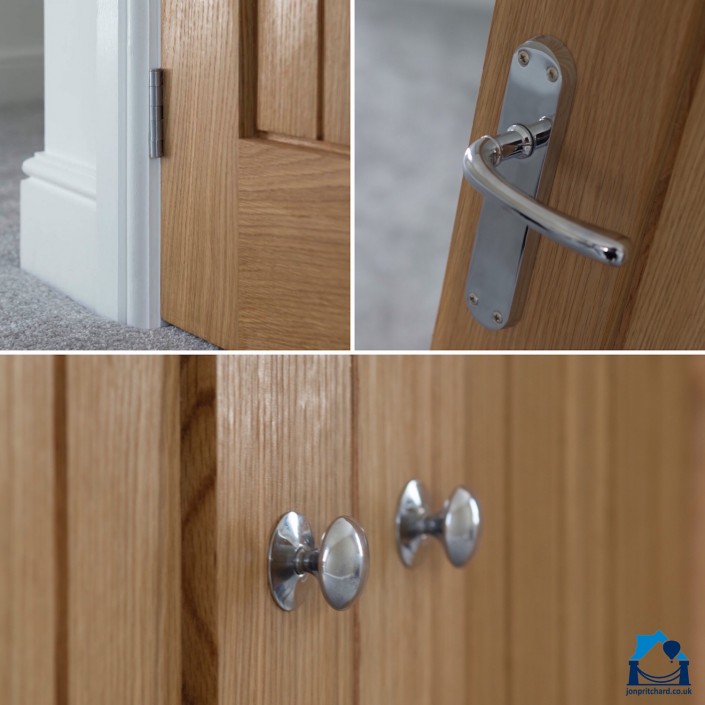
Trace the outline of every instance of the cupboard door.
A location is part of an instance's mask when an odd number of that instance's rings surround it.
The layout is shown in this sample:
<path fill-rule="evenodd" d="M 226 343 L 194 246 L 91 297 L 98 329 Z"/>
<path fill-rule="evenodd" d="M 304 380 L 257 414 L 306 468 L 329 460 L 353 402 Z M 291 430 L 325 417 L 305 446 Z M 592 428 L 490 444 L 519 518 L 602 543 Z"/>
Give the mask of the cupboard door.
<path fill-rule="evenodd" d="M 502 705 L 614 702 L 623 697 L 636 635 L 662 630 L 696 662 L 703 645 L 700 635 L 702 580 L 702 468 L 695 468 L 696 441 L 702 466 L 702 367 L 683 357 L 337 357 L 0 358 L 0 655 L 0 677 L 13 705 L 153 702 L 159 705 L 253 703 L 380 705 L 392 699 L 415 705 L 493 702 Z M 266 557 L 270 533 L 281 514 L 291 509 L 307 516 L 318 538 L 334 517 L 345 513 L 360 520 L 371 543 L 371 572 L 365 592 L 348 612 L 334 612 L 311 581 L 309 599 L 290 614 L 277 609 L 268 591 Z M 457 484 L 468 485 L 480 501 L 484 527 L 476 553 L 462 570 L 451 568 L 439 544 L 425 545 L 413 570 L 405 569 L 397 555 L 393 520 L 400 490 L 413 477 L 428 485 L 436 510 Z M 656 649 L 646 671 L 667 674 L 668 659 Z"/>
<path fill-rule="evenodd" d="M 227 349 L 349 349 L 349 199 L 349 3 L 344 0 L 297 0 L 285 3 L 268 0 L 218 0 L 185 6 L 175 0 L 163 2 L 163 61 L 166 71 L 166 155 L 162 161 L 162 318 Z"/>
<path fill-rule="evenodd" d="M 628 262 L 619 269 L 607 267 L 572 252 L 542 236 L 523 313 L 517 325 L 499 330 L 486 330 L 472 317 L 465 299 L 465 282 L 483 197 L 463 181 L 433 343 L 435 349 L 610 349 L 628 347 L 703 348 L 702 297 L 697 276 L 705 263 L 705 248 L 695 226 L 702 200 L 692 185 L 701 183 L 697 175 L 698 126 L 702 120 L 702 100 L 694 97 L 702 65 L 705 7 L 699 0 L 683 0 L 676 11 L 659 0 L 527 0 L 497 0 L 471 137 L 474 141 L 484 134 L 496 134 L 505 85 L 513 52 L 522 42 L 538 35 L 550 35 L 562 41 L 574 57 L 577 75 L 573 105 L 547 205 L 583 221 L 628 236 L 634 245 Z M 634 149 L 635 144 L 649 144 L 649 150 Z"/>
<path fill-rule="evenodd" d="M 387 703 L 390 693 L 409 704 L 469 702 L 503 705 L 615 702 L 623 697 L 636 635 L 660 630 L 695 651 L 697 634 L 690 618 L 696 586 L 689 567 L 699 553 L 690 495 L 695 489 L 690 364 L 685 358 L 473 358 L 363 357 L 357 363 L 357 439 L 359 511 L 374 550 L 369 585 L 360 602 L 359 703 Z M 401 487 L 414 476 L 427 483 L 438 507 L 458 483 L 466 484 L 478 497 L 483 518 L 482 535 L 475 555 L 463 570 L 452 569 L 439 545 L 425 546 L 423 559 L 409 572 L 396 555 L 393 512 Z M 654 673 L 668 673 L 668 659 L 661 654 Z"/>
<path fill-rule="evenodd" d="M 217 363 L 217 531 L 217 636 L 219 672 L 218 703 L 246 703 L 264 705 L 281 702 L 313 705 L 356 704 L 354 659 L 358 607 L 339 613 L 328 607 L 314 582 L 307 600 L 291 614 L 278 609 L 271 597 L 267 580 L 267 552 L 270 535 L 280 516 L 291 509 L 305 516 L 310 522 L 317 541 L 333 519 L 342 514 L 355 516 L 352 458 L 351 375 L 349 357 L 219 357 Z"/>
<path fill-rule="evenodd" d="M 477 359 L 471 366 L 466 358 L 406 357 L 360 357 L 356 362 L 358 488 L 360 517 L 373 549 L 369 583 L 359 602 L 360 622 L 359 704 L 382 705 L 391 701 L 422 705 L 483 702 L 504 703 L 507 684 L 500 655 L 506 652 L 507 565 L 503 558 L 506 540 L 504 504 L 506 463 L 501 419 L 505 419 L 506 362 L 500 358 Z M 402 488 L 411 479 L 419 479 L 430 489 L 436 511 L 457 485 L 466 484 L 478 498 L 488 529 L 481 538 L 477 554 L 463 570 L 454 569 L 435 540 L 420 550 L 414 569 L 405 569 L 397 554 L 394 526 L 395 508 Z"/>

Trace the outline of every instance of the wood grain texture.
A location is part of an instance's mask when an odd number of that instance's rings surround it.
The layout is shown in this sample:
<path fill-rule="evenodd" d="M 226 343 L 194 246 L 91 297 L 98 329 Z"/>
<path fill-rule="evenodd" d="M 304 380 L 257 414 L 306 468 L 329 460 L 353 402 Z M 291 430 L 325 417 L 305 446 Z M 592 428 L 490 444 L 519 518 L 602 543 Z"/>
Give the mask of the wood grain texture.
<path fill-rule="evenodd" d="M 63 646 L 60 640 L 60 559 L 57 551 L 56 496 L 58 475 L 63 471 L 61 445 L 57 444 L 55 411 L 62 398 L 57 398 L 56 367 L 62 363 L 49 357 L 2 357 L 0 361 L 0 528 L 0 686 L 3 697 L 13 705 L 63 705 L 57 669 L 64 657 L 56 651 Z"/>
<path fill-rule="evenodd" d="M 239 116 L 239 138 L 255 137 L 258 133 L 257 122 L 258 78 L 258 43 L 259 25 L 258 18 L 259 0 L 238 0 L 238 55 L 239 59 L 238 70 L 239 98 L 238 110 Z"/>
<path fill-rule="evenodd" d="M 350 0 L 319 0 L 324 3 L 323 42 L 323 94 L 322 139 L 329 142 L 350 145 Z"/>
<path fill-rule="evenodd" d="M 569 598 L 565 592 L 563 563 L 567 556 L 563 531 L 565 512 L 563 501 L 564 487 L 564 444 L 561 430 L 566 391 L 565 367 L 562 360 L 547 357 L 510 358 L 507 440 L 509 447 L 509 498 L 507 515 L 509 538 L 509 611 L 508 670 L 511 675 L 511 703 L 540 701 L 545 705 L 557 705 L 566 701 L 563 674 L 569 656 L 565 652 L 561 630 L 562 621 L 567 610 L 579 606 L 568 603 Z"/>
<path fill-rule="evenodd" d="M 611 495 L 612 475 L 620 470 L 613 467 L 610 458 L 611 386 L 611 358 L 568 357 L 559 361 L 553 358 L 554 364 L 564 367 L 565 398 L 562 404 L 564 417 L 563 450 L 563 465 L 558 467 L 558 473 L 562 475 L 562 492 L 557 499 L 562 503 L 563 527 L 563 557 L 559 564 L 564 572 L 565 608 L 561 616 L 561 633 L 565 697 L 577 705 L 614 702 L 618 694 L 614 687 L 622 675 L 615 666 L 625 661 L 614 647 L 613 614 L 611 598 L 614 592 L 611 553 L 610 548 L 614 541 L 612 521 L 614 499 Z M 552 504 L 551 512 L 557 511 Z"/>
<path fill-rule="evenodd" d="M 69 359 L 66 379 L 67 403 L 69 582 L 69 681 L 70 705 L 153 703 L 157 705 L 178 705 L 181 696 L 180 631 L 179 369 L 176 357 L 78 357 Z"/>
<path fill-rule="evenodd" d="M 463 358 L 364 357 L 356 359 L 356 410 L 359 513 L 374 551 L 369 582 L 360 604 L 361 634 L 359 678 L 360 702 L 372 705 L 386 703 L 393 691 L 395 701 L 420 705 L 426 703 L 482 702 L 486 693 L 493 692 L 492 702 L 506 703 L 506 680 L 501 677 L 506 624 L 505 603 L 505 552 L 504 509 L 504 458 L 502 432 L 495 419 L 504 416 L 504 361 L 498 358 L 481 360 L 476 365 Z M 412 571 L 404 568 L 398 557 L 394 535 L 394 510 L 402 487 L 413 478 L 422 480 L 428 487 L 438 508 L 457 484 L 468 484 L 480 498 L 482 512 L 498 523 L 498 530 L 484 534 L 477 558 L 467 570 L 452 569 L 440 545 L 427 545 Z"/>
<path fill-rule="evenodd" d="M 497 0 L 471 139 L 496 131 L 503 93 L 510 58 L 517 45 L 531 36 L 546 34 L 559 38 L 573 54 L 577 69 L 575 100 L 548 204 L 579 219 L 625 234 L 634 242 L 631 263 L 619 270 L 607 269 L 542 238 L 522 320 L 514 328 L 488 332 L 474 321 L 464 302 L 464 286 L 482 198 L 466 184 L 462 185 L 433 346 L 452 349 L 614 348 L 623 344 L 622 326 L 628 318 L 635 290 L 646 265 L 677 151 L 672 143 L 682 132 L 702 62 L 704 5 L 697 0 L 684 0 L 676 14 L 658 0 L 596 0 L 586 3 L 557 0 Z M 633 144 L 650 144 L 649 151 L 635 150 Z M 639 66 L 639 80 L 626 68 Z M 644 47 L 648 47 L 649 61 L 643 61 Z"/>
<path fill-rule="evenodd" d="M 611 442 L 613 511 L 612 580 L 620 588 L 614 592 L 614 639 L 619 654 L 632 655 L 635 644 L 634 635 L 654 632 L 657 628 L 681 642 L 686 653 L 685 644 L 693 643 L 690 595 L 690 565 L 695 547 L 693 543 L 694 510 L 702 511 L 702 507 L 694 503 L 693 413 L 687 378 L 687 360 L 677 358 L 617 357 L 612 364 L 613 401 L 610 412 L 615 430 Z M 641 664 L 648 673 L 667 673 L 669 664 L 661 654 L 652 652 Z M 615 675 L 625 677 L 623 670 Z M 650 699 L 657 703 L 658 695 Z"/>
<path fill-rule="evenodd" d="M 284 613 L 273 603 L 267 583 L 266 556 L 271 531 L 281 514 L 292 509 L 307 516 L 318 538 L 336 516 L 352 513 L 351 420 L 350 358 L 346 357 L 288 357 L 243 356 L 217 358 L 218 457 L 217 510 L 218 584 L 219 702 L 264 705 L 281 702 L 317 705 L 351 705 L 354 701 L 353 628 L 357 607 L 340 614 L 327 607 L 315 584 L 307 601 L 293 613 Z"/>
<path fill-rule="evenodd" d="M 691 426 L 696 439 L 694 450 L 695 468 L 691 506 L 695 508 L 693 538 L 691 542 L 692 567 L 687 595 L 689 603 L 693 605 L 691 616 L 691 631 L 694 640 L 691 659 L 693 663 L 705 661 L 705 602 L 700 598 L 705 584 L 705 553 L 701 550 L 705 542 L 705 513 L 701 509 L 705 501 L 705 356 L 698 356 L 690 360 L 690 366 L 693 389 L 694 415 Z"/>
<path fill-rule="evenodd" d="M 348 349 L 350 329 L 350 289 L 349 198 L 350 188 L 349 157 L 341 155 L 260 140 L 241 140 L 239 277 L 238 316 L 240 346 L 249 349 Z"/>
<path fill-rule="evenodd" d="M 163 6 L 163 62 L 166 69 L 166 117 L 169 134 L 162 166 L 162 318 L 226 349 L 349 349 L 350 209 L 349 149 L 307 139 L 297 146 L 270 132 L 283 130 L 282 124 L 257 133 L 253 120 L 253 105 L 263 103 L 262 85 L 257 99 L 249 83 L 258 75 L 261 83 L 278 83 L 262 56 L 284 52 L 275 60 L 284 66 L 287 51 L 310 52 L 309 41 L 301 27 L 315 8 L 316 32 L 320 21 L 316 0 L 288 3 L 216 0 L 186 7 L 174 0 L 166 0 Z M 251 26 L 259 14 L 260 27 L 267 27 L 267 41 L 257 49 Z M 299 101 L 302 92 L 286 76 L 280 79 Z M 292 22 L 299 28 L 292 36 L 272 34 Z"/>
<path fill-rule="evenodd" d="M 625 347 L 632 349 L 705 349 L 705 241 L 702 236 L 705 219 L 705 201 L 701 187 L 705 181 L 705 147 L 700 136 L 701 125 L 705 116 L 705 72 L 701 72 L 695 97 L 681 141 L 665 201 L 643 276 L 634 295 L 635 301 L 631 317 L 622 325 L 621 335 Z"/>
<path fill-rule="evenodd" d="M 319 135 L 319 19 L 320 4 L 324 0 L 291 0 L 285 3 L 278 0 L 258 0 L 258 58 L 257 125 L 259 130 L 315 140 Z"/>
<path fill-rule="evenodd" d="M 466 396 L 466 414 L 462 425 L 467 447 L 467 467 L 461 481 L 467 484 L 476 495 L 481 505 L 482 520 L 493 528 L 483 532 L 477 553 L 468 567 L 467 595 L 469 662 L 466 668 L 468 702 L 477 705 L 490 701 L 499 705 L 509 704 L 512 693 L 510 680 L 504 677 L 510 645 L 510 614 L 508 610 L 512 577 L 510 571 L 509 555 L 512 523 L 509 512 L 510 490 L 510 447 L 505 433 L 510 411 L 509 382 L 510 369 L 509 358 L 493 357 L 465 358 L 467 386 L 464 392 Z M 452 384 L 452 373 L 446 384 Z"/>
<path fill-rule="evenodd" d="M 12 546 L 13 534 L 12 530 L 13 482 L 11 441 L 12 435 L 9 422 L 0 425 L 0 692 L 12 694 L 12 593 L 12 565 L 13 555 Z M 4 419 L 10 419 L 13 404 L 12 395 L 13 388 L 11 358 L 0 359 L 0 415 Z"/>
<path fill-rule="evenodd" d="M 197 3 L 184 3 L 177 0 L 165 0 L 162 4 L 162 62 L 165 72 L 166 155 L 161 161 L 162 212 L 161 237 L 161 309 L 163 319 L 224 347 L 238 348 L 236 324 L 238 259 L 237 255 L 238 161 L 237 139 L 239 126 L 238 89 L 238 7 L 230 0 L 209 0 Z"/>
<path fill-rule="evenodd" d="M 216 542 L 216 483 L 217 465 L 216 448 L 215 357 L 211 356 L 183 357 L 181 363 L 181 577 L 182 616 L 181 629 L 182 651 L 182 697 L 184 705 L 218 705 L 217 619 L 216 574 L 217 557 Z"/>
<path fill-rule="evenodd" d="M 510 484 L 513 488 L 511 558 L 512 609 L 510 614 L 514 703 L 540 697 L 544 703 L 577 703 L 612 702 L 623 696 L 627 660 L 634 650 L 634 636 L 662 628 L 668 634 L 681 634 L 682 644 L 691 639 L 692 629 L 686 624 L 691 607 L 687 597 L 692 586 L 687 567 L 694 548 L 692 507 L 687 498 L 694 479 L 692 421 L 687 362 L 671 358 L 521 358 L 513 360 L 510 398 L 515 420 L 510 444 L 513 458 Z M 664 664 L 657 662 L 651 672 L 662 673 Z"/>

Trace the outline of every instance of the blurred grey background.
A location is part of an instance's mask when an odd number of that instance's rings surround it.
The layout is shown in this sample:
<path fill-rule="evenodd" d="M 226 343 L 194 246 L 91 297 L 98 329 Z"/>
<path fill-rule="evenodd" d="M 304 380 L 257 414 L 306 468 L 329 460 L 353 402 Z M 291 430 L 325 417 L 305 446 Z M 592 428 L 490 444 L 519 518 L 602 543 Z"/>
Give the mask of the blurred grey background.
<path fill-rule="evenodd" d="M 356 350 L 429 349 L 444 275 L 462 172 L 461 159 L 469 137 L 490 24 L 494 0 L 356 0 L 355 72 L 356 296 Z"/>

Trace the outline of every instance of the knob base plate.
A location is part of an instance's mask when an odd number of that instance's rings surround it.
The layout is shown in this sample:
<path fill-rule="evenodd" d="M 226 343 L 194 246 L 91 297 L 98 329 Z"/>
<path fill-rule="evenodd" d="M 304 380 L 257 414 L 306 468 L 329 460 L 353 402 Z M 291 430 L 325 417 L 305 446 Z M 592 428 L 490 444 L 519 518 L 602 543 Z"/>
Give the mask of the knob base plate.
<path fill-rule="evenodd" d="M 296 572 L 297 558 L 302 551 L 312 551 L 315 547 L 315 543 L 313 533 L 309 524 L 305 517 L 291 511 L 283 515 L 279 520 L 271 536 L 268 553 L 268 571 L 270 591 L 274 600 L 279 607 L 286 611 L 291 611 L 300 605 L 304 598 L 301 588 L 309 578 L 308 573 L 300 573 Z"/>

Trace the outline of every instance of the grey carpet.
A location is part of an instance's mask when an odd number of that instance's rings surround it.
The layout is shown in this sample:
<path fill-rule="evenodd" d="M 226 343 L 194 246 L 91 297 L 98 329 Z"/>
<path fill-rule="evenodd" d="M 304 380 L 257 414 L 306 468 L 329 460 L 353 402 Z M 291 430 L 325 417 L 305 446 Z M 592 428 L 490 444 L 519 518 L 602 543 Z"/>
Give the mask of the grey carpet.
<path fill-rule="evenodd" d="M 19 184 L 22 177 L 21 165 L 24 160 L 43 148 L 43 108 L 41 104 L 19 106 L 0 106 L 0 350 L 201 350 L 216 349 L 212 345 L 173 326 L 164 327 L 154 330 L 141 330 L 107 320 L 93 313 L 19 269 Z"/>
<path fill-rule="evenodd" d="M 462 174 L 461 161 L 469 136 L 492 13 L 474 8 L 416 4 L 407 0 L 357 0 L 356 13 L 356 349 L 429 349 L 438 305 Z"/>

